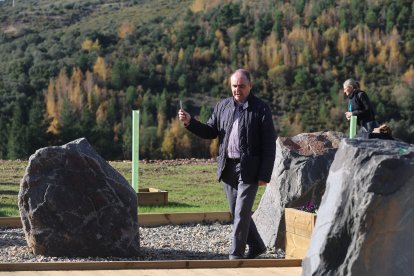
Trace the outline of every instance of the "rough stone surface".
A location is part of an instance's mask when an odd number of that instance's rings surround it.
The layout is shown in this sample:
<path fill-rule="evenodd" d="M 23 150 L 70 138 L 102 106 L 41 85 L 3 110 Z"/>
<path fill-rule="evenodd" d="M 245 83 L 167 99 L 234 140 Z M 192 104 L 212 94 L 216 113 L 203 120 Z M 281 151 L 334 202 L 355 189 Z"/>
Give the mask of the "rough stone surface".
<path fill-rule="evenodd" d="M 122 175 L 113 168 L 101 157 L 95 151 L 85 139 L 81 138 L 60 147 L 49 147 L 40 149 L 30 157 L 28 166 L 20 184 L 18 203 L 24 231 L 28 247 L 33 253 L 48 256 L 115 256 L 124 257 L 139 254 L 139 238 L 137 216 L 137 198 L 135 192 Z"/>
<path fill-rule="evenodd" d="M 414 194 L 414 145 L 396 141 L 385 140 L 343 139 L 331 167 L 327 181 L 326 191 L 323 197 L 308 251 L 303 263 L 303 275 L 414 275 L 414 237 L 413 233 L 414 225 L 414 202 L 412 198 Z"/>
<path fill-rule="evenodd" d="M 276 144 L 276 157 L 272 177 L 270 183 L 268 184 L 257 209 L 253 215 L 253 219 L 263 240 L 267 247 L 272 248 L 276 246 L 278 248 L 284 248 L 285 227 L 284 224 L 284 207 L 297 207 L 305 205 L 309 201 L 319 205 L 323 194 L 325 190 L 325 185 L 329 170 L 331 164 L 343 134 L 338 132 L 330 132 L 303 133 L 293 137 L 278 137 Z"/>

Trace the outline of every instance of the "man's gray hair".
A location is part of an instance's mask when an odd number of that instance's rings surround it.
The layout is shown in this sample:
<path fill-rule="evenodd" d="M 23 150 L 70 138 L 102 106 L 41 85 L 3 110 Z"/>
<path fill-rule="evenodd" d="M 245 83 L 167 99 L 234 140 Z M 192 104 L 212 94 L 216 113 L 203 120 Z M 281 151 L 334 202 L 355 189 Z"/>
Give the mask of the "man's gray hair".
<path fill-rule="evenodd" d="M 352 79 L 347 79 L 343 84 L 344 87 L 349 86 L 350 86 L 354 89 L 359 89 L 359 83 L 355 80 L 351 78 Z"/>
<path fill-rule="evenodd" d="M 244 75 L 247 80 L 251 83 L 251 76 L 249 71 L 245 69 L 238 69 L 230 76 L 232 77 L 233 75 L 240 74 Z"/>

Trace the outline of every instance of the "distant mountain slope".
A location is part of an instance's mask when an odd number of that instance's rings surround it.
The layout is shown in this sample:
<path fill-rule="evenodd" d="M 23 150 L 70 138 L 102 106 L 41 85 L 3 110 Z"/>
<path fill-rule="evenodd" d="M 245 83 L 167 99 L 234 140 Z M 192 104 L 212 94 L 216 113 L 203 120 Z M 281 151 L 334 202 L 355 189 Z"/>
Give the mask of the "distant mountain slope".
<path fill-rule="evenodd" d="M 54 1 L 44 0 L 38 1 L 34 0 L 20 1 L 16 1 L 15 7 L 10 6 L 12 1 L 7 0 L 4 2 L 0 2 L 1 11 L 0 12 L 1 20 L 0 27 L 1 31 L 11 34 L 17 34 L 36 32 L 41 32 L 60 29 L 63 31 L 77 29 L 81 31 L 96 31 L 107 30 L 119 27 L 125 20 L 138 26 L 159 17 L 167 18 L 184 14 L 191 4 L 191 0 L 178 1 L 158 0 L 114 1 L 91 0 L 83 1 L 74 1 L 68 0 Z"/>
<path fill-rule="evenodd" d="M 348 78 L 356 78 L 368 94 L 376 110 L 378 121 L 390 123 L 396 137 L 414 143 L 414 5 L 411 1 L 309 0 L 284 1 L 280 0 L 197 0 L 177 1 L 158 0 L 114 1 L 105 0 L 69 1 L 17 1 L 14 8 L 9 0 L 0 3 L 0 129 L 7 129 L 0 133 L 0 158 L 24 158 L 40 146 L 63 143 L 84 135 L 105 156 L 112 159 L 130 158 L 131 110 L 141 110 L 141 157 L 146 158 L 209 157 L 215 153 L 215 144 L 198 139 L 187 133 L 176 120 L 178 101 L 182 100 L 186 109 L 202 120 L 206 120 L 216 101 L 230 95 L 228 76 L 237 68 L 245 68 L 251 71 L 254 78 L 254 92 L 271 106 L 278 135 L 292 135 L 302 132 L 325 130 L 348 131 L 348 122 L 343 118 L 347 103 L 341 90 L 343 81 Z"/>

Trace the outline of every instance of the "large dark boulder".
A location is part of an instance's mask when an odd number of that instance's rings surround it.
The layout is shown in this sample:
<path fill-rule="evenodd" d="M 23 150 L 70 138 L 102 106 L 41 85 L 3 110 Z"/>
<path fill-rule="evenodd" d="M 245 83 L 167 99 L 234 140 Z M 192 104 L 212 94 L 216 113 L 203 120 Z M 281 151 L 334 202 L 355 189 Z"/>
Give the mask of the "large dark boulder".
<path fill-rule="evenodd" d="M 414 200 L 410 197 L 414 196 L 414 146 L 403 142 L 386 140 L 344 139 L 339 148 L 331 167 L 327 181 L 326 191 L 323 197 L 307 254 L 303 262 L 303 275 L 414 275 L 414 237 L 413 233 L 414 225 Z"/>
<path fill-rule="evenodd" d="M 279 137 L 276 142 L 276 157 L 272 177 L 270 183 L 268 184 L 257 209 L 253 215 L 253 219 L 263 240 L 267 247 L 271 248 L 276 247 L 284 248 L 285 231 L 284 218 L 284 211 L 285 207 L 297 207 L 302 206 L 310 201 L 319 206 L 323 194 L 325 190 L 325 185 L 330 166 L 333 160 L 343 134 L 339 132 L 317 132 L 315 133 L 305 133 L 297 135 L 293 137 Z"/>
<path fill-rule="evenodd" d="M 135 192 L 125 179 L 101 157 L 96 152 L 86 140 L 82 138 L 60 147 L 49 147 L 40 149 L 30 157 L 28 166 L 20 184 L 20 191 L 18 197 L 18 203 L 26 239 L 29 247 L 34 253 L 49 256 L 114 256 L 125 257 L 137 255 L 139 251 L 139 239 L 137 215 L 137 197 Z"/>

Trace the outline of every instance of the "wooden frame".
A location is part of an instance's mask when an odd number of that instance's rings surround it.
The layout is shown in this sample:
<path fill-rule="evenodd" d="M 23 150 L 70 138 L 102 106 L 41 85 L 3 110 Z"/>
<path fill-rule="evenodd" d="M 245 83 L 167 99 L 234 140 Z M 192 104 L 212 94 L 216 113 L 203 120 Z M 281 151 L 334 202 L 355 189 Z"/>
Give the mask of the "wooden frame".
<path fill-rule="evenodd" d="M 288 260 L 282 259 L 258 259 L 256 260 L 183 260 L 161 261 L 134 261 L 128 262 L 122 261 L 100 262 L 60 262 L 38 263 L 0 263 L 0 271 L 39 271 L 62 270 L 107 270 L 130 269 L 185 269 L 208 268 L 224 268 L 257 267 L 301 267 L 301 259 L 292 259 Z"/>
<path fill-rule="evenodd" d="M 299 210 L 292 208 L 286 208 L 285 211 L 286 237 L 285 235 L 285 248 L 286 258 L 297 258 L 302 259 L 305 257 L 307 249 L 308 249 L 311 237 L 315 224 L 317 216 L 315 213 L 311 213 Z"/>
<path fill-rule="evenodd" d="M 137 193 L 138 203 L 139 206 L 148 205 L 146 206 L 162 205 L 166 205 L 168 202 L 168 193 L 169 192 L 154 188 L 140 188 Z"/>
<path fill-rule="evenodd" d="M 174 224 L 199 223 L 200 222 L 215 222 L 217 221 L 226 223 L 231 221 L 231 216 L 229 212 L 211 212 L 201 213 L 192 212 L 188 213 L 176 213 L 142 214 L 138 214 L 138 222 L 139 226 L 156 226 Z M 22 223 L 20 217 L 0 217 L 0 226 L 14 227 L 18 228 L 22 227 Z"/>

